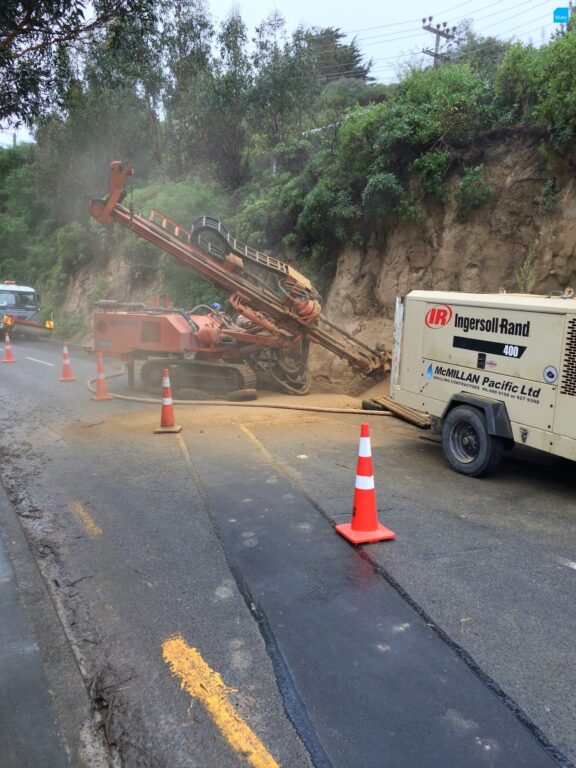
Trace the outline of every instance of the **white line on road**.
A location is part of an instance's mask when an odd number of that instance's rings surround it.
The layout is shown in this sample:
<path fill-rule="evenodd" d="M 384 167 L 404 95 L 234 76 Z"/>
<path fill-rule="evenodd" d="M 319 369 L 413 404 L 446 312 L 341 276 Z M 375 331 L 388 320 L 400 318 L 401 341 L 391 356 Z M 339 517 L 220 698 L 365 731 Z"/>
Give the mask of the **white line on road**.
<path fill-rule="evenodd" d="M 47 362 L 30 357 L 26 357 L 25 359 L 35 362 L 45 365 L 53 367 L 55 367 L 55 364 Z"/>
<path fill-rule="evenodd" d="M 561 557 L 557 557 L 558 561 L 563 565 L 564 565 L 569 568 L 576 570 L 576 563 L 575 561 L 571 561 L 567 559 Z"/>

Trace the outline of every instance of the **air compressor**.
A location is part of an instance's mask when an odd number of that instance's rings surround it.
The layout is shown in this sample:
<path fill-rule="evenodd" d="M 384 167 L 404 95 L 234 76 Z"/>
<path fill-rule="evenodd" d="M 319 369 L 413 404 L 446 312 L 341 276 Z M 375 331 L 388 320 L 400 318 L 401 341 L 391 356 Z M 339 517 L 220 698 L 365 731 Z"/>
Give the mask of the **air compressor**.
<path fill-rule="evenodd" d="M 397 302 L 390 392 L 398 403 L 429 413 L 436 428 L 441 431 L 443 452 L 453 470 L 471 476 L 483 476 L 494 470 L 504 452 L 519 444 L 576 461 L 576 300 L 570 288 L 563 293 L 535 295 L 499 293 L 481 294 L 414 290 Z"/>

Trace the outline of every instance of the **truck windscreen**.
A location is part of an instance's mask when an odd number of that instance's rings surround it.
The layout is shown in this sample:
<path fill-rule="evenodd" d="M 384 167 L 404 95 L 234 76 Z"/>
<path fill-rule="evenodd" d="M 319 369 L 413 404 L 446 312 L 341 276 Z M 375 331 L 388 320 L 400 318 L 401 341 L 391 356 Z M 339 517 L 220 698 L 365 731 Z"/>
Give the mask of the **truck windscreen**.
<path fill-rule="evenodd" d="M 0 290 L 0 309 L 12 309 L 35 310 L 38 308 L 35 294 L 31 292 L 10 291 Z"/>

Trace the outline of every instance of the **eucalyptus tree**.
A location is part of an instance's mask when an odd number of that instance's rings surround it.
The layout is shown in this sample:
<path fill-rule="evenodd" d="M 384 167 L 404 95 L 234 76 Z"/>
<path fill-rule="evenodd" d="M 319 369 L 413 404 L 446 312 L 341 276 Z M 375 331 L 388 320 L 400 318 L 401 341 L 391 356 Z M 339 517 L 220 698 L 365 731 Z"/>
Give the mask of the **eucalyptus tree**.
<path fill-rule="evenodd" d="M 166 79 L 163 100 L 165 116 L 165 127 L 169 150 L 172 174 L 179 176 L 201 169 L 205 162 L 208 150 L 208 132 L 209 96 L 213 87 L 212 48 L 214 29 L 203 0 L 162 0 L 162 47 Z"/>
<path fill-rule="evenodd" d="M 213 61 L 213 82 L 210 97 L 210 120 L 209 143 L 210 157 L 220 179 L 231 188 L 237 188 L 246 180 L 248 173 L 246 150 L 248 131 L 248 119 L 253 80 L 252 65 L 247 51 L 248 43 L 247 29 L 239 13 L 232 13 L 221 25 L 217 38 L 218 48 Z"/>
<path fill-rule="evenodd" d="M 40 184 L 45 189 L 57 221 L 87 220 L 87 198 L 105 192 L 110 160 L 119 159 L 131 162 L 139 168 L 139 179 L 161 166 L 160 100 L 163 84 L 162 70 L 157 65 L 159 31 L 156 13 L 115 18 L 91 32 L 87 40 L 75 44 L 74 59 L 70 60 L 71 76 L 58 108 L 37 119 L 37 168 Z"/>
<path fill-rule="evenodd" d="M 64 51 L 71 45 L 95 31 L 104 27 L 114 20 L 137 16 L 144 20 L 151 12 L 152 0 L 41 0 L 3 0 L 0 4 L 0 126 L 26 124 L 30 127 L 39 116 L 53 109 L 63 98 L 62 83 Z"/>
<path fill-rule="evenodd" d="M 268 146 L 272 148 L 281 142 L 286 142 L 295 133 L 302 132 L 307 126 L 307 120 L 314 111 L 322 83 L 306 30 L 300 26 L 290 37 L 286 34 L 285 21 L 276 11 L 264 23 L 257 27 L 254 42 L 253 62 L 255 77 L 252 101 L 253 129 L 263 135 Z"/>

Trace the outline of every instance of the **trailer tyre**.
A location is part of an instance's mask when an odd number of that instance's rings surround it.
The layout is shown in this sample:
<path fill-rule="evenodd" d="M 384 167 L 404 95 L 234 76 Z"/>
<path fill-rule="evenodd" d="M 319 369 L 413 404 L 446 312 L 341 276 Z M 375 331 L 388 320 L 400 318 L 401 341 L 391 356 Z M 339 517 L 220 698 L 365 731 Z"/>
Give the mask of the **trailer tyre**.
<path fill-rule="evenodd" d="M 486 475 L 492 472 L 500 461 L 504 447 L 503 439 L 488 433 L 484 415 L 479 409 L 468 406 L 458 406 L 449 412 L 443 421 L 442 434 L 442 444 L 444 454 L 451 468 L 460 473 L 470 476 L 477 477 Z"/>

